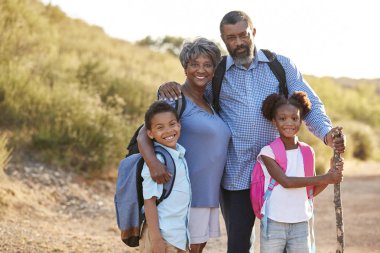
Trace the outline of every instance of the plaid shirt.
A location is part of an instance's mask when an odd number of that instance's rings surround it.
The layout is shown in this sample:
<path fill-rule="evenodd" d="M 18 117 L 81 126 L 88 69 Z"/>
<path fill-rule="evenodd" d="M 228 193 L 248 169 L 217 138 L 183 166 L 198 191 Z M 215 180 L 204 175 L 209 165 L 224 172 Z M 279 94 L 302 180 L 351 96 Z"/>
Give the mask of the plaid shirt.
<path fill-rule="evenodd" d="M 220 94 L 220 103 L 221 107 L 220 116 L 226 122 L 230 129 L 232 134 L 228 149 L 226 166 L 222 182 L 223 189 L 232 190 L 240 190 L 249 189 L 250 185 L 252 170 L 256 161 L 256 158 L 262 147 L 266 146 L 278 136 L 278 132 L 269 121 L 264 118 L 261 111 L 261 105 L 265 98 L 272 93 L 279 93 L 279 86 L 278 81 L 267 64 L 268 60 L 262 51 L 255 48 L 255 57 L 253 62 L 248 69 L 235 65 L 231 56 L 227 57 L 226 73 L 224 77 Z M 277 54 L 277 58 L 284 68 L 286 75 L 286 81 L 290 96 L 295 91 L 306 91 L 312 104 L 312 109 L 309 114 L 305 117 L 305 122 L 308 128 L 314 135 L 323 140 L 324 136 L 329 132 L 332 127 L 331 121 L 326 114 L 323 104 L 295 66 L 289 59 Z M 206 96 L 210 99 L 212 98 L 211 85 L 208 85 L 206 92 Z"/>

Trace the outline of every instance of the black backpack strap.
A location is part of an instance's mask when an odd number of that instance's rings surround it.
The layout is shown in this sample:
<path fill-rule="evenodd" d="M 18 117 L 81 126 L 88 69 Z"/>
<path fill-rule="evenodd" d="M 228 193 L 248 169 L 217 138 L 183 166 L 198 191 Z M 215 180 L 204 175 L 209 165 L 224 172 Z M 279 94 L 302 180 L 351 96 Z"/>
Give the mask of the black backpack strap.
<path fill-rule="evenodd" d="M 139 153 L 139 151 L 137 143 L 137 137 L 139 133 L 140 129 L 145 125 L 141 124 L 136 130 L 134 134 L 130 140 L 130 141 L 127 147 L 128 152 L 125 157 L 127 157 L 133 154 Z"/>
<path fill-rule="evenodd" d="M 172 175 L 168 182 L 166 182 L 163 186 L 163 192 L 161 196 L 157 201 L 157 205 L 169 196 L 172 190 L 174 183 L 176 175 L 176 166 L 174 161 L 170 153 L 164 148 L 160 146 L 154 146 L 156 154 L 160 154 L 163 158 L 164 160 L 164 164 L 166 165 L 168 172 Z"/>
<path fill-rule="evenodd" d="M 212 80 L 212 89 L 213 99 L 212 104 L 214 109 L 218 114 L 221 108 L 220 107 L 219 99 L 221 88 L 222 82 L 225 74 L 226 68 L 226 62 L 227 56 L 223 56 L 221 61 L 220 62 L 217 66 L 215 71 L 214 76 Z"/>
<path fill-rule="evenodd" d="M 279 82 L 279 93 L 283 95 L 287 98 L 289 93 L 288 90 L 286 83 L 286 75 L 285 71 L 283 67 L 276 57 L 276 55 L 270 51 L 266 49 L 261 49 L 261 50 L 269 60 L 268 64 L 271 70 Z"/>
<path fill-rule="evenodd" d="M 180 119 L 185 109 L 186 105 L 186 100 L 184 95 L 181 91 L 181 98 L 179 98 L 176 102 L 175 108 L 179 117 Z"/>

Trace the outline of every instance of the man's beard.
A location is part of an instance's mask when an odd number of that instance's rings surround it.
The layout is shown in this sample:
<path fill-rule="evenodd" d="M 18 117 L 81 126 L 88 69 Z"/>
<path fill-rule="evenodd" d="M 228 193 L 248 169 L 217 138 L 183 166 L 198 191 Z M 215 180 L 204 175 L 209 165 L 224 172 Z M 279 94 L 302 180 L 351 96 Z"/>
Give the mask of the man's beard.
<path fill-rule="evenodd" d="M 252 48 L 247 45 L 241 45 L 232 52 L 230 50 L 229 52 L 232 57 L 233 58 L 236 65 L 243 65 L 250 64 L 252 61 L 254 57 Z M 245 52 L 241 53 L 237 53 L 238 50 L 243 49 L 241 48 L 245 49 Z"/>

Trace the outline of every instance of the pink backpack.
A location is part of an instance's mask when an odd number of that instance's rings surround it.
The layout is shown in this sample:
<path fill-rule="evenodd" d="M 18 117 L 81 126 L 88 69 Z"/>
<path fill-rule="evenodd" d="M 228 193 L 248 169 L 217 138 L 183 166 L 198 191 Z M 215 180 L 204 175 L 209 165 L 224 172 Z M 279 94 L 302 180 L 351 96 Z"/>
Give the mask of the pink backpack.
<path fill-rule="evenodd" d="M 268 189 L 264 189 L 265 181 L 265 177 L 260 163 L 257 160 L 253 169 L 251 180 L 250 195 L 252 207 L 257 218 L 262 219 L 263 215 L 261 213 L 262 207 L 265 199 L 269 199 L 273 189 L 278 183 L 271 177 Z M 308 144 L 302 142 L 298 142 L 302 155 L 304 163 L 305 175 L 307 177 L 315 175 L 314 170 L 314 152 Z M 287 160 L 285 147 L 281 139 L 282 138 L 278 138 L 269 144 L 274 153 L 276 161 L 285 173 L 287 166 Z M 306 188 L 309 201 L 312 201 L 313 197 L 313 186 L 309 186 Z"/>

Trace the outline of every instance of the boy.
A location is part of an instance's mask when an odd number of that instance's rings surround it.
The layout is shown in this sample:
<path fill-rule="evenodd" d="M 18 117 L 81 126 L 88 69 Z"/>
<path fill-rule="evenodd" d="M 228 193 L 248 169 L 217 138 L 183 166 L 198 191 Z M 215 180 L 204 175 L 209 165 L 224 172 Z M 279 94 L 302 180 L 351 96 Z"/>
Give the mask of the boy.
<path fill-rule="evenodd" d="M 188 227 L 189 211 L 191 199 L 191 190 L 187 164 L 184 156 L 185 150 L 181 145 L 177 144 L 180 134 L 180 125 L 178 116 L 174 108 L 165 102 L 161 101 L 157 101 L 150 106 L 145 115 L 145 124 L 148 136 L 154 141 L 154 145 L 160 145 L 166 149 L 171 155 L 176 165 L 176 173 L 173 187 L 170 195 L 158 205 L 156 205 L 157 198 L 162 195 L 163 185 L 153 181 L 150 175 L 149 169 L 145 163 L 142 171 L 143 185 L 144 208 L 147 223 L 144 225 L 140 248 L 140 253 L 172 253 L 186 252 L 189 244 L 188 233 Z M 157 154 L 158 159 L 163 163 L 163 158 Z"/>

